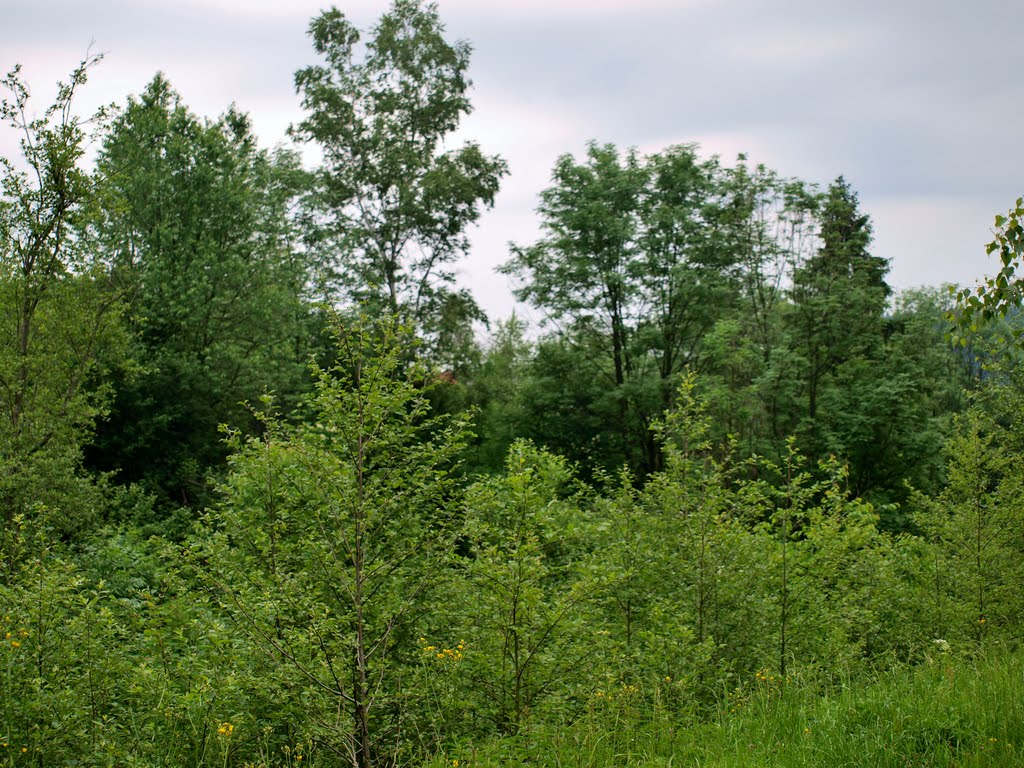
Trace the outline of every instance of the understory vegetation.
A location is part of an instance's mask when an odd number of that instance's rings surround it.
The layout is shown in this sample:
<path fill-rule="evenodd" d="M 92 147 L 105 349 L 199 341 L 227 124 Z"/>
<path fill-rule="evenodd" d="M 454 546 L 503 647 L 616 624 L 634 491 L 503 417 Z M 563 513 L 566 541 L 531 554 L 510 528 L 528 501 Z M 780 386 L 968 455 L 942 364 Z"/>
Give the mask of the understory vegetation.
<path fill-rule="evenodd" d="M 600 143 L 559 159 L 538 210 L 542 232 L 534 244 L 514 244 L 503 270 L 546 323 L 529 329 L 516 315 L 494 324 L 454 277 L 470 228 L 493 202 L 507 166 L 471 141 L 452 149 L 450 136 L 468 110 L 468 44 L 448 41 L 434 6 L 397 0 L 366 40 L 337 9 L 315 17 L 309 32 L 323 63 L 295 74 L 306 117 L 291 134 L 317 150 L 322 164 L 307 169 L 294 148 L 260 149 L 245 115 L 232 108 L 216 120 L 193 115 L 161 74 L 140 94 L 86 122 L 72 106 L 99 61 L 84 61 L 39 116 L 17 68 L 4 81 L 3 123 L 21 137 L 21 156 L 0 163 L 0 758 L 2 766 L 746 766 L 1007 766 L 1024 760 L 1024 405 L 1019 316 L 1022 201 L 995 222 L 1001 273 L 977 288 L 890 289 L 887 262 L 871 254 L 871 222 L 843 177 L 823 188 L 738 159 L 731 166 L 686 144 L 645 156 Z M 86 164 L 87 126 L 95 132 L 95 162 Z"/>

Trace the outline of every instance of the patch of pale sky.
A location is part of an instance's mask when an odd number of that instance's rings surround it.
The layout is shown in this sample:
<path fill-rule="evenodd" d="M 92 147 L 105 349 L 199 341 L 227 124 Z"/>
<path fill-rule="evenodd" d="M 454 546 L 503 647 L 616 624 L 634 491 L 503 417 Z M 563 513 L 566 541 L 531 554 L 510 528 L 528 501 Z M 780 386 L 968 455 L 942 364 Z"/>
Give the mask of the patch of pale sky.
<path fill-rule="evenodd" d="M 290 22 L 296 18 L 308 18 L 317 14 L 320 10 L 330 7 L 331 3 L 318 0 L 289 0 L 285 2 L 278 0 L 148 0 L 148 6 L 186 13 L 194 13 L 198 15 L 213 14 L 228 17 L 244 18 L 250 20 Z M 361 0 L 360 5 L 370 6 L 374 15 L 378 15 L 390 4 L 381 0 Z"/>
<path fill-rule="evenodd" d="M 451 138 L 449 145 L 486 136 L 485 151 L 504 153 L 510 151 L 535 158 L 537 152 L 550 152 L 551 146 L 567 146 L 579 138 L 582 116 L 562 104 L 553 103 L 543 98 L 527 101 L 500 90 L 492 89 L 477 94 L 472 112 L 464 119 L 460 128 Z"/>
<path fill-rule="evenodd" d="M 723 6 L 723 0 L 515 0 L 511 2 L 488 3 L 484 6 L 488 17 L 537 20 L 545 18 L 615 16 L 647 11 L 694 9 Z M 263 20 L 290 20 L 298 16 L 312 17 L 321 10 L 331 7 L 332 3 L 315 0 L 291 0 L 287 4 L 276 0 L 149 0 L 148 6 L 223 15 L 254 17 Z M 333 2 L 357 23 L 362 19 L 375 19 L 391 5 L 390 0 L 361 0 L 358 5 L 347 7 L 345 2 Z M 468 16 L 477 15 L 482 6 L 480 0 L 435 0 L 442 17 L 454 13 Z"/>
<path fill-rule="evenodd" d="M 996 201 L 985 202 L 969 196 L 922 196 L 894 197 L 878 196 L 861 200 L 863 210 L 871 216 L 874 234 L 873 253 L 890 261 L 889 283 L 899 289 L 946 283 L 973 285 L 986 275 L 997 271 L 996 260 L 985 253 L 985 245 L 993 239 L 994 214 L 1002 209 Z M 914 262 L 900 257 L 906 254 L 920 254 Z"/>
<path fill-rule="evenodd" d="M 810 184 L 825 186 L 842 172 L 829 173 L 830 163 L 816 163 L 801 152 L 802 146 L 802 136 L 783 126 L 764 126 L 756 132 L 747 132 L 739 130 L 701 134 L 678 141 L 667 141 L 660 145 L 695 142 L 699 147 L 701 157 L 718 156 L 723 166 L 730 167 L 735 166 L 738 156 L 743 155 L 751 168 L 761 164 L 785 178 L 798 178 Z M 659 144 L 655 141 L 647 151 L 657 151 Z"/>
<path fill-rule="evenodd" d="M 782 27 L 766 34 L 766 30 L 758 28 L 748 28 L 726 38 L 721 45 L 720 51 L 738 64 L 751 67 L 768 67 L 773 69 L 810 71 L 814 68 L 825 67 L 855 55 L 872 45 L 872 35 L 865 28 L 845 28 L 807 29 Z"/>
<path fill-rule="evenodd" d="M 730 3 L 725 0 L 514 0 L 514 2 L 498 2 L 486 4 L 486 16 L 499 18 L 536 21 L 540 20 L 626 16 L 644 12 L 691 10 L 713 7 L 722 7 Z M 482 5 L 480 0 L 438 0 L 437 4 L 442 15 L 447 11 L 476 14 Z"/>
<path fill-rule="evenodd" d="M 487 3 L 484 15 L 490 18 L 537 21 L 547 19 L 612 17 L 641 12 L 673 11 L 723 6 L 722 0 L 516 0 L 512 2 Z M 149 0 L 149 6 L 189 13 L 215 14 L 225 17 L 244 17 L 248 20 L 291 22 L 297 17 L 311 18 L 321 10 L 331 7 L 332 3 L 315 0 L 291 0 L 287 4 L 276 0 Z M 364 26 L 379 17 L 391 4 L 389 0 L 362 0 L 357 5 L 347 7 L 345 2 L 335 2 L 357 25 Z M 453 14 L 466 17 L 481 15 L 481 0 L 435 0 L 442 17 Z"/>
<path fill-rule="evenodd" d="M 532 201 L 526 204 L 510 206 L 504 205 L 503 192 L 498 197 L 502 212 L 494 211 L 485 212 L 481 217 L 479 224 L 470 231 L 471 248 L 468 258 L 459 264 L 459 272 L 467 278 L 465 284 L 472 286 L 474 296 L 492 319 L 507 317 L 515 310 L 523 317 L 526 308 L 518 307 L 511 293 L 516 284 L 513 278 L 497 272 L 497 268 L 511 258 L 510 244 L 530 245 L 541 236 L 537 217 L 534 213 Z"/>

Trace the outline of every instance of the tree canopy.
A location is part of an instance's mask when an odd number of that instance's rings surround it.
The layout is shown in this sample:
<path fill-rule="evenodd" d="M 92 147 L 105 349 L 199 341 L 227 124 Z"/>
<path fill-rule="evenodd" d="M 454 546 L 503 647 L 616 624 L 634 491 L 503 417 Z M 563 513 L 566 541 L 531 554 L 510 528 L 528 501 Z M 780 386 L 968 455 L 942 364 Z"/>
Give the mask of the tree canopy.
<path fill-rule="evenodd" d="M 472 141 L 454 149 L 445 149 L 446 141 L 470 110 L 468 69 L 470 50 L 468 43 L 446 41 L 436 6 L 413 0 L 396 0 L 361 47 L 359 30 L 335 7 L 314 18 L 309 29 L 315 50 L 326 62 L 297 71 L 295 82 L 307 115 L 291 132 L 299 141 L 316 145 L 324 155 L 310 199 L 315 225 L 309 236 L 318 261 L 323 296 L 397 315 L 403 322 L 414 323 L 434 346 L 443 346 L 448 324 L 463 325 L 484 319 L 485 315 L 466 290 L 454 287 L 452 265 L 468 251 L 467 230 L 492 203 L 507 169 L 503 159 L 486 154 Z M 438 348 L 434 352 L 442 358 L 451 351 Z"/>

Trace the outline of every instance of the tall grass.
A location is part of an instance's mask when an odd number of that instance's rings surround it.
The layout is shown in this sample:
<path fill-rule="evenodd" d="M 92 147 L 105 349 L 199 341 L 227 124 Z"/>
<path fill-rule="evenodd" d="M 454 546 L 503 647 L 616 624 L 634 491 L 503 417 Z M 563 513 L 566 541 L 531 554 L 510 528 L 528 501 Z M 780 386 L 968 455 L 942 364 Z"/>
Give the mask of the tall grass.
<path fill-rule="evenodd" d="M 826 685 L 817 680 L 778 681 L 764 672 L 722 698 L 714 716 L 701 718 L 681 711 L 671 700 L 672 686 L 669 681 L 650 690 L 596 691 L 584 715 L 564 727 L 536 726 L 516 736 L 452 749 L 429 764 L 431 768 L 528 765 L 591 768 L 602 766 L 699 766 L 703 768 L 874 766 L 889 768 L 982 768 L 1001 768 L 1024 764 L 1024 654 L 993 650 L 983 655 L 958 657 L 937 652 L 926 664 L 881 675 L 871 681 L 835 681 Z"/>

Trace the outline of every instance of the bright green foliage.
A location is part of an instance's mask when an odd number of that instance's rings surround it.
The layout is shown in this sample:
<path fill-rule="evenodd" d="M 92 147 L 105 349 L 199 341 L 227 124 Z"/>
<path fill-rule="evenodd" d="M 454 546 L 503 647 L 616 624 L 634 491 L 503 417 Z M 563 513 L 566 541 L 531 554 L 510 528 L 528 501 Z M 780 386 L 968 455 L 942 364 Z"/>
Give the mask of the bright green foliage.
<path fill-rule="evenodd" d="M 767 665 L 784 677 L 793 662 L 806 664 L 811 661 L 803 652 L 801 640 L 808 640 L 819 627 L 809 626 L 808 614 L 816 605 L 813 576 L 808 575 L 814 554 L 805 535 L 820 514 L 813 502 L 820 490 L 805 467 L 805 458 L 796 450 L 795 441 L 790 439 L 785 464 L 779 468 L 769 464 L 764 468 L 779 477 L 780 482 L 758 480 L 747 487 L 743 496 L 754 515 L 763 519 L 763 530 L 771 544 L 767 552 L 767 567 L 760 593 L 770 606 L 768 621 L 765 627 L 768 644 L 765 649 Z"/>
<path fill-rule="evenodd" d="M 879 576 L 898 569 L 899 550 L 888 536 L 877 531 L 877 516 L 870 504 L 850 497 L 845 470 L 833 459 L 822 464 L 818 474 L 825 479 L 817 481 L 791 439 L 788 444 L 789 454 L 781 467 L 764 462 L 758 470 L 762 477 L 738 491 L 753 512 L 761 508 L 764 521 L 761 531 L 769 536 L 771 544 L 763 540 L 758 548 L 768 553 L 768 567 L 758 595 L 771 606 L 764 630 L 769 646 L 768 664 L 783 677 L 792 671 L 826 668 L 854 670 L 863 662 L 870 663 L 888 653 L 906 651 L 901 627 L 885 623 L 898 612 L 892 607 L 899 604 L 895 583 L 884 583 Z"/>
<path fill-rule="evenodd" d="M 605 586 L 598 594 L 598 610 L 603 620 L 607 637 L 602 643 L 605 664 L 615 667 L 617 676 L 613 681 L 635 682 L 639 670 L 649 667 L 654 674 L 658 671 L 657 661 L 646 657 L 640 639 L 648 624 L 652 601 L 657 597 L 650 587 L 650 574 L 655 557 L 656 538 L 652 533 L 652 522 L 629 473 L 623 470 L 617 478 L 604 478 L 607 488 L 605 496 L 596 500 L 594 512 L 595 525 L 593 534 L 597 565 Z"/>
<path fill-rule="evenodd" d="M 81 529 L 94 513 L 95 495 L 79 471 L 81 447 L 107 404 L 108 367 L 119 362 L 124 340 L 120 332 L 118 296 L 110 288 L 106 266 L 82 231 L 82 220 L 94 201 L 95 180 L 79 167 L 86 139 L 82 121 L 73 114 L 73 100 L 96 59 L 86 60 L 73 72 L 70 81 L 59 86 L 56 100 L 38 117 L 30 118 L 29 90 L 16 69 L 2 81 L 12 97 L 1 102 L 0 120 L 20 135 L 21 159 L 0 158 L 0 371 L 0 523 L 4 539 L 16 534 L 16 518 L 37 511 L 60 535 Z M 0 552 L 9 555 L 6 542 L 0 542 Z M 50 514 L 41 513 L 49 504 Z"/>
<path fill-rule="evenodd" d="M 1007 637 L 1024 607 L 1020 593 L 1024 544 L 1020 531 L 1024 520 L 1021 455 L 1008 447 L 1003 428 L 974 409 L 958 420 L 956 432 L 948 444 L 948 486 L 933 500 L 920 497 L 916 521 L 935 546 L 928 589 L 935 636 L 952 641 L 970 638 L 979 644 L 988 639 Z"/>
<path fill-rule="evenodd" d="M 581 683 L 580 674 L 592 656 L 600 652 L 601 634 L 585 623 L 583 610 L 596 585 L 580 562 L 580 549 L 588 539 L 587 525 L 576 501 L 565 496 L 573 490 L 573 477 L 564 460 L 519 441 L 510 448 L 504 476 L 482 480 L 466 490 L 466 535 L 470 548 L 464 561 L 467 577 L 467 639 L 472 650 L 467 659 L 467 673 L 473 681 L 473 709 L 476 715 L 490 721 L 502 733 L 516 733 L 527 726 L 529 719 L 550 711 L 564 711 L 565 699 Z"/>
<path fill-rule="evenodd" d="M 907 652 L 906 636 L 886 620 L 898 612 L 909 589 L 900 590 L 882 576 L 900 570 L 901 549 L 876 529 L 877 518 L 869 504 L 849 498 L 845 472 L 833 461 L 820 469 L 826 481 L 816 481 L 791 440 L 786 463 L 779 467 L 764 460 L 730 467 L 736 445 L 716 448 L 707 440 L 711 425 L 704 404 L 694 397 L 694 380 L 688 377 L 681 386 L 676 408 L 667 415 L 660 434 L 665 441 L 666 469 L 650 479 L 641 497 L 657 522 L 649 531 L 646 598 L 675 607 L 650 628 L 653 638 L 679 637 L 690 631 L 696 649 L 703 646 L 708 664 L 700 670 L 696 692 L 716 690 L 734 675 L 749 675 L 766 668 L 784 676 L 793 668 L 804 670 L 832 664 L 849 670 L 891 651 Z M 684 681 L 685 672 L 677 669 L 670 673 L 678 684 Z M 667 658 L 685 659 L 679 650 Z M 682 625 L 671 630 L 671 619 Z"/>
<path fill-rule="evenodd" d="M 103 589 L 92 588 L 68 561 L 41 542 L 34 557 L 22 563 L 9 584 L 0 585 L 0 602 L 4 606 L 0 615 L 0 685 L 4 693 L 0 711 L 0 738 L 4 745 L 0 758 L 4 765 L 14 765 L 13 756 L 47 765 L 65 756 L 94 750 L 108 735 L 107 721 L 115 705 L 115 691 L 128 667 L 117 648 L 119 633 L 104 599 Z"/>
<path fill-rule="evenodd" d="M 400 370 L 401 346 L 410 337 L 388 323 L 377 330 L 366 321 L 337 330 L 337 363 L 329 370 L 316 370 L 316 390 L 310 401 L 311 419 L 306 425 L 288 429 L 273 413 L 263 415 L 263 437 L 231 436 L 230 474 L 222 490 L 224 500 L 210 517 L 210 542 L 204 546 L 205 571 L 228 611 L 258 647 L 278 661 L 278 684 L 300 696 L 308 711 L 311 737 L 355 767 L 386 764 L 407 745 L 399 735 L 415 708 L 418 691 L 405 689 L 401 661 L 415 661 L 425 606 L 451 552 L 456 531 L 451 468 L 464 439 L 464 422 L 429 416 L 421 370 Z"/>
<path fill-rule="evenodd" d="M 962 347 L 966 347 L 970 338 L 985 324 L 1019 310 L 1022 299 L 1022 281 L 1017 271 L 1024 253 L 1024 198 L 1019 198 L 1006 215 L 995 215 L 995 239 L 987 245 L 986 252 L 990 254 L 998 252 L 1001 264 L 999 272 L 974 288 L 965 288 L 957 292 L 954 286 L 949 286 L 950 295 L 956 293 L 958 308 L 947 315 L 948 319 L 955 324 L 951 339 Z M 1011 329 L 1012 337 L 1018 341 L 1024 330 L 1017 326 Z"/>
<path fill-rule="evenodd" d="M 795 572 L 806 581 L 794 590 L 795 603 L 805 599 L 803 637 L 794 631 L 795 647 L 800 647 L 804 659 L 809 659 L 817 669 L 832 667 L 856 673 L 862 664 L 888 663 L 887 654 L 907 654 L 902 626 L 910 617 L 899 612 L 904 591 L 898 580 L 884 578 L 897 567 L 893 561 L 899 557 L 899 550 L 890 537 L 878 531 L 878 516 L 871 504 L 851 495 L 846 469 L 833 460 L 820 467 L 825 480 L 816 505 L 808 511 L 807 527 L 798 532 L 807 551 L 798 554 Z M 800 595 L 798 589 L 806 589 L 806 595 Z"/>
<path fill-rule="evenodd" d="M 310 333 L 302 300 L 308 272 L 295 250 L 295 234 L 288 214 L 301 183 L 296 157 L 283 151 L 272 154 L 258 149 L 246 117 L 231 109 L 217 121 L 206 121 L 189 112 L 163 76 L 157 75 L 138 98 L 132 97 L 105 137 L 98 163 L 104 178 L 102 207 L 91 223 L 129 300 L 134 353 L 141 370 L 118 381 L 116 403 L 109 420 L 104 424 L 91 460 L 99 469 L 117 470 L 120 482 L 142 482 L 166 502 L 197 506 L 207 497 L 206 473 L 223 463 L 224 451 L 217 429 L 224 422 L 238 423 L 247 415 L 241 403 L 272 389 L 286 399 L 302 386 Z"/>
<path fill-rule="evenodd" d="M 294 81 L 308 115 L 293 131 L 299 140 L 316 144 L 324 155 L 311 205 L 322 223 L 314 235 L 313 250 L 319 256 L 325 298 L 355 302 L 370 311 L 397 315 L 403 323 L 414 323 L 434 347 L 428 351 L 443 364 L 451 365 L 452 339 L 484 314 L 465 290 L 454 290 L 451 266 L 468 248 L 466 230 L 492 202 L 507 168 L 500 158 L 485 155 L 475 143 L 443 152 L 444 142 L 470 110 L 466 73 L 471 48 L 464 42 L 448 43 L 435 6 L 415 0 L 397 0 L 381 18 L 362 51 L 359 32 L 336 8 L 322 13 L 311 22 L 309 31 L 316 51 L 327 62 L 298 71 Z"/>
<path fill-rule="evenodd" d="M 88 570 L 75 566 L 68 554 L 39 542 L 34 556 L 20 563 L 13 583 L 0 585 L 0 601 L 5 607 L 0 616 L 0 680 L 5 696 L 0 712 L 0 765 L 79 763 L 85 765 L 178 765 L 215 766 L 261 762 L 301 743 L 295 725 L 303 711 L 271 684 L 276 681 L 263 657 L 247 643 L 245 635 L 213 610 L 208 594 L 174 574 L 178 552 L 107 530 L 89 543 Z M 114 575 L 111 584 L 95 577 L 103 573 Z"/>
<path fill-rule="evenodd" d="M 1019 653 L 997 652 L 976 660 L 936 648 L 926 664 L 914 669 L 901 669 L 863 682 L 847 679 L 824 691 L 810 680 L 783 681 L 771 673 L 749 676 L 733 694 L 722 700 L 720 712 L 704 720 L 682 720 L 665 702 L 673 684 L 663 683 L 625 697 L 596 698 L 585 714 L 574 721 L 531 732 L 528 738 L 502 738 L 453 749 L 425 764 L 427 768 L 450 768 L 456 764 L 497 766 L 552 765 L 619 766 L 626 768 L 689 765 L 711 768 L 846 768 L 867 765 L 891 768 L 926 766 L 997 768 L 1018 764 L 1024 754 L 1024 660 Z"/>
<path fill-rule="evenodd" d="M 635 634 L 638 640 L 637 667 L 645 672 L 639 683 L 645 687 L 662 680 L 671 680 L 678 691 L 698 696 L 706 702 L 709 694 L 717 691 L 736 664 L 750 663 L 754 633 L 740 628 L 758 624 L 759 605 L 753 604 L 746 597 L 758 585 L 764 567 L 759 565 L 752 535 L 739 522 L 740 517 L 728 498 L 729 470 L 715 458 L 708 438 L 709 422 L 704 405 L 694 397 L 694 375 L 688 374 L 680 383 L 675 406 L 656 427 L 665 452 L 665 470 L 653 476 L 644 489 L 634 514 L 645 524 L 643 545 L 648 556 L 637 564 L 643 591 Z"/>

